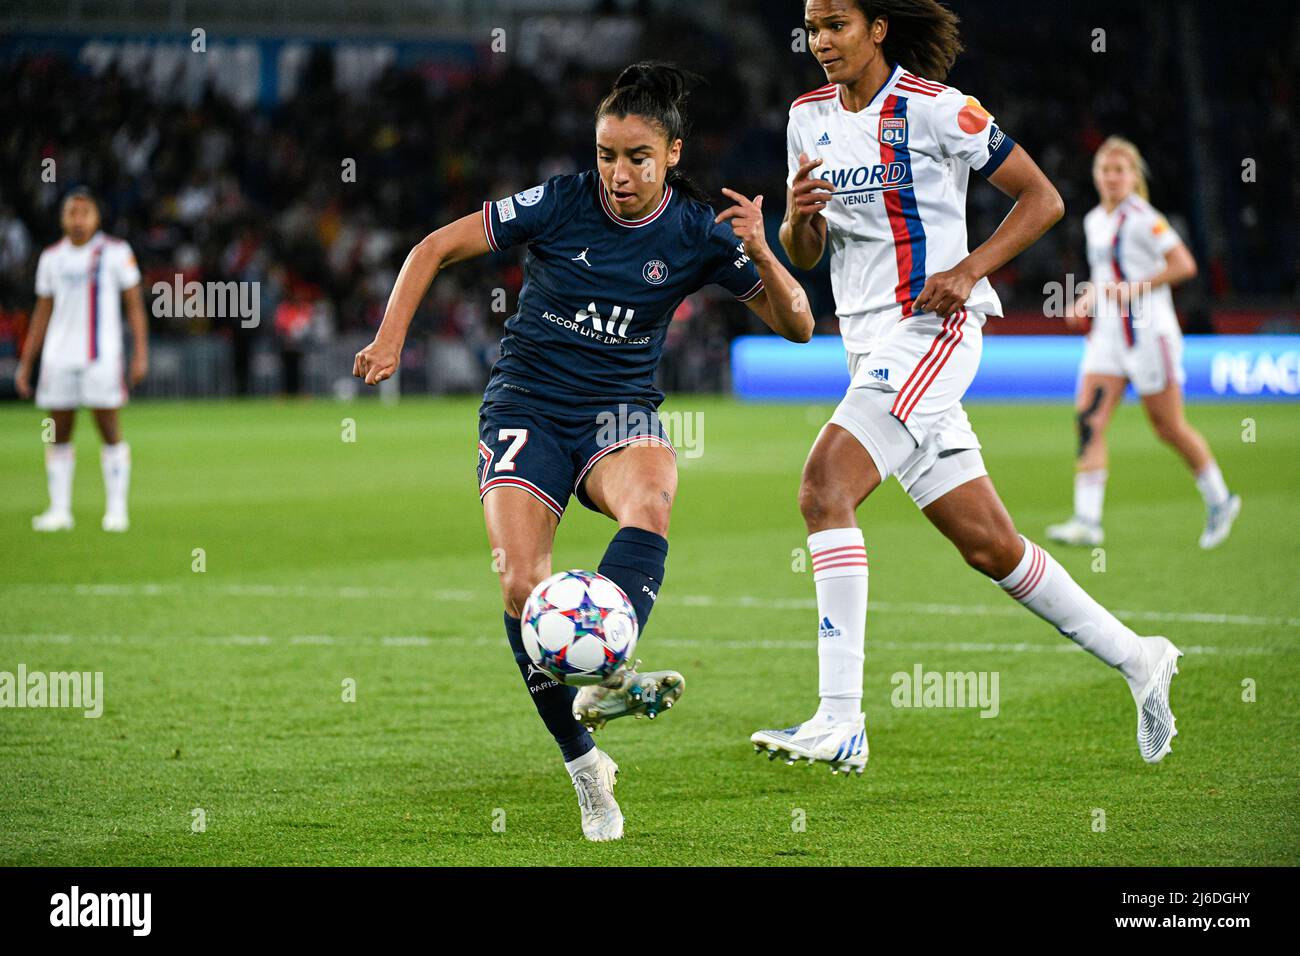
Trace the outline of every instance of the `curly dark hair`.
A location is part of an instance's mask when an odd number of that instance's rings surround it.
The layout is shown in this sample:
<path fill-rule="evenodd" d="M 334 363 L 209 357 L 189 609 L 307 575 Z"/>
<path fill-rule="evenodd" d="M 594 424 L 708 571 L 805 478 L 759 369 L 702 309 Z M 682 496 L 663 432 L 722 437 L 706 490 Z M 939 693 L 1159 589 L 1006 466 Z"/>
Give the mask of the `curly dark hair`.
<path fill-rule="evenodd" d="M 888 18 L 888 30 L 883 45 L 884 56 L 890 61 L 919 76 L 938 81 L 945 79 L 957 56 L 963 49 L 958 30 L 959 16 L 937 0 L 856 0 L 869 23 L 879 17 Z"/>

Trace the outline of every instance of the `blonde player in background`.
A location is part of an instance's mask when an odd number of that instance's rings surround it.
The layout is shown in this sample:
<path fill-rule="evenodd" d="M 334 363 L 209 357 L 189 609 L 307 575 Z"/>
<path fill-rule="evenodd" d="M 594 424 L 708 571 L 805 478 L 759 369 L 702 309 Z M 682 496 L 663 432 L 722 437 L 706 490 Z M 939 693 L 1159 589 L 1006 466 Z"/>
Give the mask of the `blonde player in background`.
<path fill-rule="evenodd" d="M 1076 403 L 1079 442 L 1072 518 L 1047 529 L 1048 538 L 1065 544 L 1095 546 L 1103 543 L 1102 511 L 1108 463 L 1106 428 L 1130 381 L 1134 385 L 1156 435 L 1176 451 L 1192 471 L 1207 508 L 1206 525 L 1198 543 L 1207 550 L 1225 541 L 1241 508 L 1241 498 L 1229 492 L 1221 472 L 1203 436 L 1184 418 L 1183 399 L 1182 337 L 1170 289 L 1193 278 L 1198 271 L 1192 255 L 1162 215 L 1149 204 L 1144 162 L 1135 144 L 1113 135 L 1100 146 L 1093 161 L 1093 178 L 1101 201 L 1083 219 L 1092 281 L 1066 315 L 1071 328 L 1088 330 Z"/>
<path fill-rule="evenodd" d="M 978 439 L 960 403 L 980 364 L 984 316 L 1003 314 L 988 277 L 1037 240 L 1064 213 L 1061 197 L 1027 152 L 998 127 L 978 102 L 941 82 L 961 48 L 955 14 L 935 0 L 806 0 L 805 19 L 810 49 L 830 82 L 794 101 L 788 126 L 789 190 L 781 240 L 794 266 L 810 270 L 830 250 L 833 292 L 852 377 L 848 392 L 816 439 L 804 468 L 798 501 L 807 529 L 818 608 L 819 708 L 799 726 L 756 731 L 750 741 L 773 758 L 829 762 L 833 771 L 862 772 L 869 755 L 862 702 L 869 563 L 856 509 L 893 474 L 932 525 L 953 543 L 968 564 L 995 582 L 1006 594 L 1125 677 L 1138 710 L 1137 737 L 1141 757 L 1152 764 L 1164 758 L 1176 733 L 1168 688 L 1181 652 L 1167 638 L 1139 636 L 1091 597 L 1050 554 L 1018 533 L 985 468 Z M 967 181 L 973 169 L 1016 202 L 993 234 L 969 252 L 965 217 Z M 947 581 L 933 580 L 929 594 L 943 601 Z"/>
<path fill-rule="evenodd" d="M 36 354 L 41 354 L 41 368 L 36 390 L 36 406 L 49 411 L 54 423 L 54 441 L 45 451 L 49 508 L 32 519 L 36 531 L 70 530 L 74 524 L 71 507 L 75 454 L 71 441 L 77 407 L 91 408 L 102 439 L 101 461 L 106 491 L 106 507 L 101 527 L 106 531 L 125 532 L 129 525 L 127 502 L 130 473 L 130 448 L 122 439 L 118 410 L 127 400 L 121 305 L 125 304 L 133 341 L 130 375 L 131 386 L 144 379 L 148 365 L 147 328 L 139 269 L 128 243 L 101 233 L 98 205 L 88 190 L 73 189 L 64 200 L 60 219 L 65 238 L 41 252 L 36 273 L 37 302 L 15 378 L 19 396 L 31 397 L 30 377 Z"/>

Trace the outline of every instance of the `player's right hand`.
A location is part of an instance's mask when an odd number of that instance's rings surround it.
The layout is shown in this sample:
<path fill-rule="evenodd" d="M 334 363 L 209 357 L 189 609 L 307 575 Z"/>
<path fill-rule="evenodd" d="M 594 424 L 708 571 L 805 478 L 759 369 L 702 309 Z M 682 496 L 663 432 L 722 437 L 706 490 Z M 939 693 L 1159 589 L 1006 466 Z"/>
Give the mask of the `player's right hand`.
<path fill-rule="evenodd" d="M 377 339 L 356 354 L 354 361 L 353 375 L 364 379 L 366 385 L 375 385 L 391 377 L 399 369 L 401 346 L 394 347 Z"/>
<path fill-rule="evenodd" d="M 1067 328 L 1073 331 L 1085 333 L 1089 331 L 1094 297 L 1093 289 L 1090 285 L 1072 304 L 1066 307 L 1064 318 Z"/>
<path fill-rule="evenodd" d="M 811 179 L 812 171 L 823 163 L 822 159 L 810 160 L 806 153 L 800 153 L 800 165 L 791 187 L 792 198 L 792 219 L 796 221 L 807 221 L 820 214 L 830 201 L 834 190 L 834 184 L 824 179 Z"/>
<path fill-rule="evenodd" d="M 30 384 L 30 368 L 24 364 L 20 362 L 15 373 L 15 384 L 17 392 L 20 398 L 27 399 L 31 397 L 32 392 Z"/>

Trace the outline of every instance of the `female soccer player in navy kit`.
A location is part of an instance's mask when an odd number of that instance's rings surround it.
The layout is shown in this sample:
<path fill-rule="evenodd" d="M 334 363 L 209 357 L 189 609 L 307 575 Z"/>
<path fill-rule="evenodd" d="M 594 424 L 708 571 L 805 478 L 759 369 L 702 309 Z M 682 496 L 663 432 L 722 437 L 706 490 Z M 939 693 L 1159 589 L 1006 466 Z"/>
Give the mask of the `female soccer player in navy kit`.
<path fill-rule="evenodd" d="M 1164 758 L 1175 730 L 1167 696 L 1180 651 L 1164 637 L 1140 637 L 1089 596 L 1047 552 L 1018 534 L 984 467 L 979 443 L 960 403 L 979 365 L 984 317 L 1001 314 L 1000 301 L 986 278 L 1034 242 L 1064 214 L 1059 194 L 1028 154 L 1001 130 L 977 100 L 941 83 L 961 47 L 954 14 L 936 0 L 808 0 L 804 9 L 810 48 L 830 83 L 797 99 L 791 107 L 788 138 L 789 190 L 781 240 L 796 267 L 812 268 L 830 248 L 833 291 L 852 376 L 848 392 L 817 438 L 805 466 L 798 498 L 807 529 L 818 604 L 820 705 L 812 718 L 790 728 L 758 731 L 750 738 L 758 749 L 791 762 L 825 760 L 836 770 L 863 772 L 868 753 L 862 702 L 868 562 L 856 509 L 891 473 L 969 565 L 994 580 L 1008 595 L 1125 676 L 1137 704 L 1139 753 L 1150 763 Z M 1006 219 L 975 251 L 968 251 L 965 215 L 966 184 L 973 168 L 1016 202 Z M 934 600 L 943 600 L 943 581 L 934 581 Z"/>
<path fill-rule="evenodd" d="M 399 275 L 377 338 L 356 356 L 353 373 L 372 385 L 393 375 L 413 313 L 434 277 L 448 265 L 524 242 L 529 248 L 517 312 L 511 317 L 480 409 L 479 486 L 491 548 L 505 558 L 501 576 L 507 637 L 539 714 L 558 743 L 578 795 L 585 837 L 597 841 L 621 838 L 624 818 L 612 793 L 617 765 L 593 744 L 589 731 L 616 717 L 655 713 L 678 698 L 685 683 L 676 672 L 621 672 L 614 686 L 583 687 L 579 693 L 532 666 L 521 641 L 519 614 L 535 585 L 551 574 L 552 541 L 570 495 L 620 524 L 597 570 L 627 592 L 643 632 L 663 579 L 670 512 L 677 482 L 674 451 L 653 413 L 664 397 L 653 381 L 671 317 L 684 297 L 711 283 L 722 285 L 788 340 L 808 341 L 814 324 L 801 289 L 764 240 L 761 195 L 754 200 L 723 190 L 737 204 L 717 216 L 696 187 L 677 170 L 687 129 L 683 108 L 687 84 L 684 73 L 665 64 L 641 63 L 625 70 L 596 113 L 597 169 L 562 177 L 497 201 L 429 235 L 410 253 Z M 627 422 L 631 427 L 611 438 L 608 422 Z"/>

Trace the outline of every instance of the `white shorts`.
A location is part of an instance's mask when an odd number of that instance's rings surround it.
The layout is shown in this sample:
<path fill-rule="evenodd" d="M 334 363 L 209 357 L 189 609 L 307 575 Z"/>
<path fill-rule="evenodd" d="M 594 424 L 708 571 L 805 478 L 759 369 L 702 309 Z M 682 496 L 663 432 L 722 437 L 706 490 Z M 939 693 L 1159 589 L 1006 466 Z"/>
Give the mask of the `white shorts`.
<path fill-rule="evenodd" d="M 43 363 L 36 388 L 35 403 L 38 408 L 49 410 L 68 410 L 82 407 L 98 409 L 119 408 L 127 402 L 127 392 L 121 360 L 102 359 L 83 367 L 51 367 Z"/>
<path fill-rule="evenodd" d="M 1186 378 L 1182 363 L 1183 343 L 1181 330 L 1162 327 L 1140 328 L 1128 334 L 1121 325 L 1109 323 L 1103 326 L 1095 326 L 1087 338 L 1080 374 L 1098 374 L 1125 378 L 1132 383 L 1138 395 L 1143 396 L 1163 392 L 1172 381 L 1182 386 Z"/>
<path fill-rule="evenodd" d="M 883 480 L 893 474 L 919 508 L 924 508 L 958 486 L 987 474 L 978 441 L 960 401 L 974 378 L 982 351 L 981 315 L 962 312 L 949 321 L 930 314 L 903 319 L 886 334 L 869 353 L 849 353 L 850 388 L 829 420 L 852 434 L 864 446 Z"/>

